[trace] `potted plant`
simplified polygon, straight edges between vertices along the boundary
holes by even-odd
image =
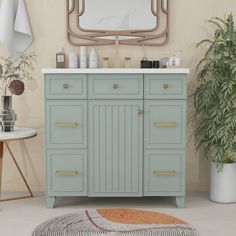
[[[16,115],[12,109],[12,94],[19,95],[23,94],[25,89],[24,80],[32,78],[31,73],[33,69],[33,65],[36,61],[36,56],[33,52],[28,54],[20,54],[17,60],[11,57],[5,58],[1,57],[0,68],[0,87],[2,91],[2,95],[1,99],[2,105],[2,109],[0,112],[0,123],[3,132],[9,132],[13,131],[16,118]]]
[[[206,157],[212,160],[211,167],[210,192],[210,199],[216,202],[227,203],[236,202],[236,144],[235,140],[236,130],[236,29],[234,23],[233,15],[229,14],[224,20],[216,17],[208,21],[215,25],[216,29],[212,38],[201,41],[197,46],[204,44],[208,44],[208,48],[203,58],[197,66],[197,78],[198,85],[194,94],[195,118],[194,131],[195,145],[198,150],[203,148]]]

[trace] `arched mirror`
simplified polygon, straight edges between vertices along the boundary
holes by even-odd
[[[69,43],[76,46],[105,45],[113,45],[119,41],[119,44],[128,45],[139,45],[160,46],[165,44],[168,40],[169,20],[168,21],[169,11],[168,0],[67,0],[67,36]]]

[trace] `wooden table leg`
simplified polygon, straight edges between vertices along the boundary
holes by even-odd
[[[3,166],[3,149],[4,143],[2,142],[0,142],[0,195],[1,197],[1,193],[2,187],[1,189],[2,185],[2,180]]]

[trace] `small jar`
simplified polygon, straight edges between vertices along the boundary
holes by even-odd
[[[109,64],[110,62],[109,57],[103,57],[102,60],[102,68],[109,68],[110,67]]]
[[[160,61],[158,60],[154,61],[152,63],[152,68],[158,69],[159,67],[160,69]]]
[[[143,60],[141,60],[141,68],[152,68],[152,61],[147,60],[147,58],[143,58]]]
[[[169,58],[167,57],[163,57],[160,62],[161,69],[162,68],[167,68],[168,65],[169,67]]]
[[[131,68],[132,64],[132,58],[130,57],[125,57],[124,60],[124,68]]]

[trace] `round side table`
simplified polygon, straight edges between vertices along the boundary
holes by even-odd
[[[15,128],[13,132],[0,132],[0,195],[1,193],[2,177],[3,157],[3,152],[4,146],[6,147],[9,152],[11,157],[19,172],[27,188],[30,195],[21,197],[6,199],[1,199],[0,201],[7,201],[33,197],[33,194],[28,184],[18,163],[17,162],[15,157],[8,143],[8,141],[21,140],[23,140],[35,137],[36,135],[37,137],[37,132],[35,129],[25,128]]]

